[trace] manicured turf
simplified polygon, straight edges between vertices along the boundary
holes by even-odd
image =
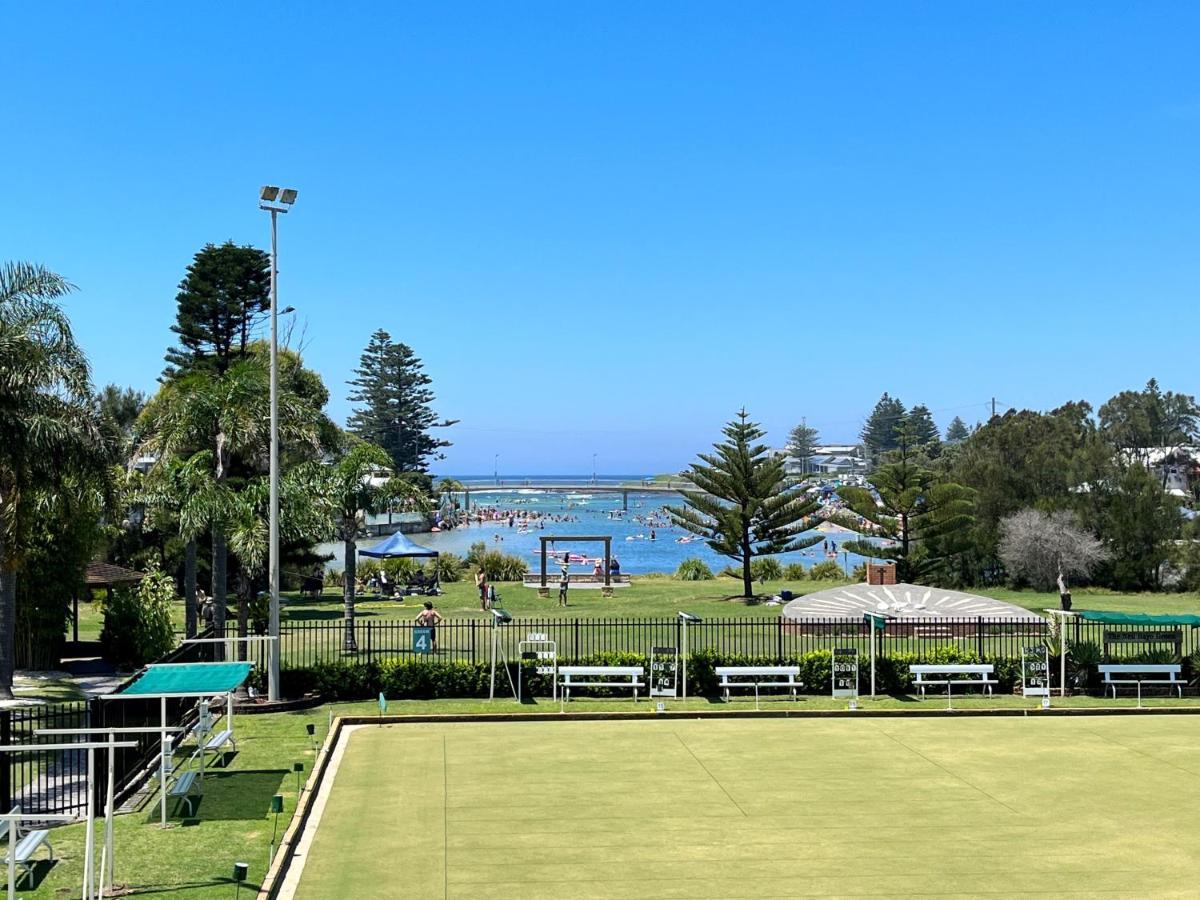
[[[632,897],[745,898],[820,896],[1195,896],[1200,848],[1193,839],[1200,775],[1194,748],[1199,721],[1191,717],[1150,717],[773,720],[676,720],[368,726],[353,733],[307,860],[297,897],[521,898],[525,900]]]

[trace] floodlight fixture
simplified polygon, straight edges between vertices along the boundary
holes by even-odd
[[[279,197],[279,201],[284,204],[289,206],[295,203],[298,193],[297,189],[282,189]]]
[[[506,611],[500,608],[494,607],[491,609],[494,619],[494,624],[499,625],[510,623],[512,620],[512,616]]]
[[[294,313],[297,310],[292,306],[288,306],[279,311],[278,315],[286,315]]]
[[[273,186],[263,186],[261,189],[260,196],[261,200],[268,202],[273,202],[280,196],[280,188]]]
[[[702,622],[702,618],[698,616],[680,610],[677,615],[679,621],[689,624],[697,624]]]

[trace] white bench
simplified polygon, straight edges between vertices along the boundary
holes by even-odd
[[[636,703],[639,688],[644,686],[642,679],[645,670],[640,666],[559,666],[558,670],[564,701],[569,701],[572,688],[585,687],[607,687],[630,688]]]
[[[202,746],[203,751],[218,751],[227,743],[232,744],[235,753],[237,749],[236,740],[231,729],[227,728],[212,734],[203,741]]]
[[[15,820],[2,820],[0,824],[0,840],[5,846],[4,864],[8,865],[9,831],[11,827],[15,845],[13,852],[13,862],[22,868],[23,872],[32,880],[33,871],[33,855],[39,846],[44,844],[49,852],[49,860],[54,861],[53,850],[49,841],[49,829],[32,829],[22,835],[19,822]],[[20,805],[12,807],[11,813],[21,813]]]
[[[910,672],[915,676],[914,683],[923,698],[927,686],[945,686],[948,697],[953,685],[974,686],[982,686],[988,695],[992,693],[992,686],[998,682],[990,677],[994,671],[993,664],[917,664],[909,666]]]
[[[1111,688],[1114,700],[1116,698],[1117,684],[1137,684],[1139,692],[1143,683],[1162,684],[1175,688],[1181,698],[1184,681],[1179,677],[1181,673],[1181,664],[1099,664],[1098,671],[1102,674],[1105,691]]]
[[[187,810],[189,816],[194,815],[194,808],[195,798],[190,795],[198,777],[198,773],[194,770],[189,770],[177,776],[168,791],[168,796],[181,798]]]
[[[796,697],[797,689],[803,685],[797,681],[800,666],[718,666],[714,669],[719,678],[724,697],[728,700],[730,690],[738,688],[754,688],[756,695],[760,688],[781,687],[788,688],[792,697]]]

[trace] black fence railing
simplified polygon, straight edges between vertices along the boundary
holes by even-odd
[[[779,618],[709,618],[687,626],[687,650],[779,660],[833,647],[857,647],[865,653],[870,646],[870,630],[862,620],[833,618],[796,621]],[[556,642],[559,660],[568,663],[608,653],[645,654],[650,646],[683,646],[683,626],[674,618],[598,618],[580,619],[519,618],[497,628],[496,641],[511,660],[516,658],[519,642],[536,633]],[[949,646],[985,658],[1020,659],[1022,648],[1052,636],[1048,621],[972,617],[914,622],[893,622],[877,635],[877,652],[884,656],[905,654],[925,657]],[[308,668],[327,663],[380,661],[421,655],[413,643],[420,627],[410,621],[363,618],[355,621],[349,643],[344,622],[285,622],[280,639],[282,668]],[[479,663],[489,661],[494,624],[486,619],[445,620],[436,629],[437,659]],[[1080,622],[1068,636],[1071,643],[1091,641],[1102,647],[1105,626]],[[252,642],[243,648],[230,649],[266,670],[266,642]],[[1164,645],[1131,641],[1119,644],[1120,656],[1142,653]],[[1186,655],[1200,646],[1194,630],[1184,633],[1182,652]],[[233,638],[237,630],[231,623],[225,634]]]
[[[0,805],[6,812],[18,803],[26,813],[68,814],[84,808],[87,801],[86,778],[86,751],[38,750],[37,744],[70,742],[59,736],[38,736],[39,729],[81,728],[90,727],[92,704],[87,701],[73,701],[0,710],[0,743],[29,745],[30,750],[2,753],[7,759],[0,762]]]

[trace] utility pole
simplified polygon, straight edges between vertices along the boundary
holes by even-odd
[[[995,419],[996,413],[996,398],[992,396],[991,401],[991,417]]]

